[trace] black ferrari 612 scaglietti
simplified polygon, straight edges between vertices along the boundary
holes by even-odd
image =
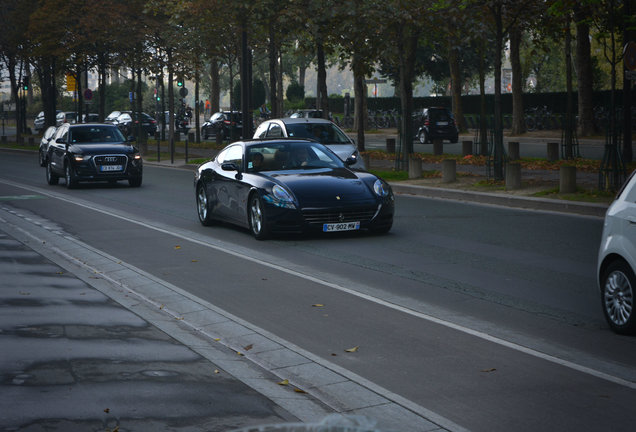
[[[355,157],[343,161],[324,145],[311,140],[287,139],[271,140],[249,140],[232,143],[223,149],[214,160],[204,163],[196,170],[194,182],[198,215],[201,223],[206,226],[218,221],[224,221],[250,229],[256,239],[264,239],[274,234],[301,233],[311,231],[334,232],[364,230],[380,233],[387,233],[392,228],[394,208],[394,196],[390,186],[383,180],[368,172],[349,168],[356,162]]]

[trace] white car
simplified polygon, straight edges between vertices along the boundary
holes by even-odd
[[[356,169],[365,169],[364,161],[360,154],[354,141],[348,137],[345,133],[332,122],[328,120],[319,118],[286,118],[265,120],[258,126],[254,134],[253,138],[257,139],[278,138],[310,138],[323,144],[335,153],[341,160],[345,161],[350,157],[354,157],[357,161],[350,167]]]
[[[598,257],[597,273],[599,286],[604,314],[612,330],[620,334],[631,334],[636,333],[636,314],[634,310],[636,289],[636,170],[625,183],[606,213],[602,237]]]

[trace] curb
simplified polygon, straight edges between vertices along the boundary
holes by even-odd
[[[412,185],[397,183],[390,183],[394,192],[400,194],[421,196],[431,198],[446,199],[483,204],[492,205],[529,210],[534,210],[556,212],[603,218],[609,205],[590,203],[555,200],[541,198],[527,197],[471,191]]]

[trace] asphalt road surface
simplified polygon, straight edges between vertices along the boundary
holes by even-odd
[[[350,235],[296,237],[257,242],[243,229],[223,225],[206,228],[199,225],[194,206],[193,175],[190,171],[146,166],[143,187],[91,185],[68,191],[63,184],[48,187],[35,154],[1,153],[0,158],[0,194],[2,207],[45,218],[88,245],[174,285],[342,369],[466,429],[475,431],[598,430],[632,430],[636,420],[636,339],[612,335],[603,320],[595,280],[596,255],[602,227],[602,219],[501,208],[405,196],[397,197],[394,229],[386,236]]]

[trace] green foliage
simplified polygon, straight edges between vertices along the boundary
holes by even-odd
[[[298,102],[304,100],[305,93],[304,88],[305,87],[294,81],[288,85],[286,92],[287,99],[291,102]]]

